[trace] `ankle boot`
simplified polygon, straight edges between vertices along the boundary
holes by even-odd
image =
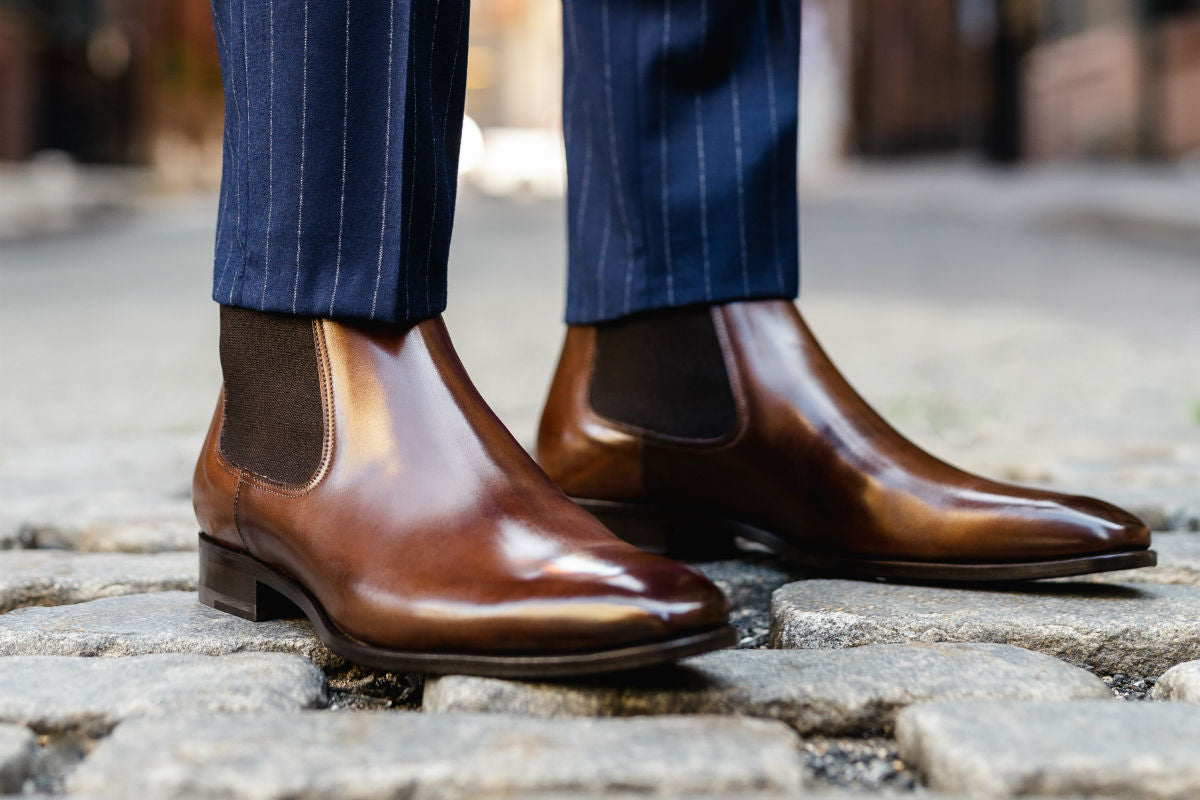
[[[625,544],[566,498],[527,455],[485,404],[465,374],[439,317],[404,330],[223,308],[221,326],[224,387],[194,475],[194,504],[201,528],[201,602],[250,620],[304,615],[331,649],[350,661],[389,671],[452,672],[509,676],[544,676],[596,672],[662,662],[736,643],[724,596],[698,571]]]
[[[944,581],[1001,581],[1052,577],[1154,565],[1148,528],[1133,515],[1101,501],[994,482],[956,469],[919,449],[894,430],[857,395],[818,345],[792,302],[756,300],[668,313],[614,324],[570,327],[542,420],[538,443],[538,461],[560,487],[624,538],[651,549],[678,554],[728,543],[740,535],[810,567],[842,575]]]

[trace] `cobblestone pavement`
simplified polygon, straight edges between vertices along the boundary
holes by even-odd
[[[0,240],[0,367],[11,379],[0,394],[0,750],[0,792],[98,797],[673,797],[824,797],[841,790],[951,797],[955,793],[1181,797],[1200,789],[1200,396],[1200,179],[1173,173],[1106,171],[991,175],[957,163],[855,171],[804,194],[805,314],[856,385],[907,434],[942,456],[991,474],[1111,497],[1139,509],[1155,526],[1162,568],[987,590],[829,580],[754,552],[698,565],[730,595],[741,648],[696,658],[681,665],[591,681],[525,682],[375,673],[346,664],[323,647],[303,620],[250,624],[196,602],[195,533],[188,497],[189,471],[218,386],[215,313],[206,299],[213,202],[209,197],[165,198],[117,219],[41,238]],[[558,345],[562,250],[559,204],[512,204],[464,196],[453,255],[451,329],[480,388],[523,441],[530,442]]]

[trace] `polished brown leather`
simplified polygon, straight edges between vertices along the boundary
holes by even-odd
[[[720,440],[684,441],[602,419],[587,405],[595,328],[571,326],[543,417],[537,455],[544,469],[569,495],[581,499],[628,502],[735,520],[766,530],[805,552],[849,557],[938,562],[1024,561],[1145,548],[1149,546],[1149,529],[1133,515],[1099,500],[1003,484],[966,473],[931,456],[901,436],[862,400],[827,357],[790,301],[755,301],[717,305],[711,309],[737,406],[737,427]]]
[[[219,403],[194,477],[194,504],[204,532],[227,547],[246,554],[302,583],[344,633],[370,644],[405,651],[471,653],[573,653],[654,641],[727,624],[728,606],[718,589],[696,570],[623,543],[554,486],[488,408],[461,367],[441,320],[432,318],[406,331],[313,321],[325,415],[323,456],[316,474],[304,485],[284,486],[231,465],[219,450],[222,410]]]

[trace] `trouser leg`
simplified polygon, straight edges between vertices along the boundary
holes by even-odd
[[[666,307],[764,297],[795,297],[798,286],[798,222],[796,192],[796,144],[799,56],[799,3],[789,0],[564,0],[565,75],[564,82],[564,132],[567,146],[569,264],[567,322],[584,324]]]
[[[469,0],[212,0],[226,102],[223,173],[215,255],[213,298],[222,304],[301,315],[408,323],[439,314],[446,304],[446,265],[453,215],[465,79]]]

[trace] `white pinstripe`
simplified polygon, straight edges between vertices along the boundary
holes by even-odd
[[[300,272],[302,232],[302,220],[304,196],[305,147],[306,120],[308,29],[308,14],[309,2],[305,0],[304,5],[304,24],[302,58],[302,77],[300,155],[298,191],[297,232],[296,260],[293,290],[292,313],[296,314],[298,287]]]
[[[242,0],[242,19],[243,53],[244,69],[246,114],[243,120],[247,137],[250,129],[249,118],[251,113],[248,62],[248,56],[249,50],[248,46],[246,5],[249,0]],[[228,303],[232,304],[234,291],[237,284],[236,278],[231,282]],[[245,259],[243,254],[243,263],[239,275],[245,270]],[[248,172],[248,165],[243,165],[243,169]],[[239,195],[240,193],[240,181],[239,183]]]
[[[598,316],[604,316],[606,307],[605,294],[604,268],[606,263],[611,237],[611,212],[606,209],[604,231],[598,256],[599,268],[597,275],[598,282],[597,305]]]
[[[564,135],[570,139],[574,130],[574,112],[573,103],[578,84],[578,68],[572,70],[563,109],[564,113]],[[563,0],[563,11],[565,26],[567,33],[567,43],[576,60],[580,57],[580,53],[574,27],[570,0]]]
[[[611,165],[613,173],[617,206],[625,236],[627,249],[625,255],[627,262],[625,286],[624,310],[627,314],[630,308],[633,271],[633,236],[625,206],[619,161],[617,154],[617,144],[613,96],[610,42],[609,0],[602,0],[601,8],[604,54],[604,69],[606,102]]]
[[[582,237],[583,225],[585,219],[589,194],[590,182],[592,167],[592,133],[589,125],[588,130],[588,143],[585,149],[584,170],[581,182],[581,195],[576,224],[577,235]]]
[[[230,258],[232,254],[232,247],[231,250],[227,253],[227,257],[222,272],[221,280],[217,284],[216,291],[219,291],[221,286],[223,283],[225,274],[227,270]],[[232,294],[233,288],[231,285],[230,294],[230,298],[229,302],[232,302]]]
[[[408,220],[404,237],[405,262],[406,266],[410,261],[412,229],[414,216],[413,210],[415,202],[416,179],[415,170],[412,170],[409,201],[407,205],[407,214]],[[405,317],[409,317],[410,311],[409,281],[406,269],[404,275],[404,293]],[[418,128],[419,116],[416,112],[416,103],[414,98],[413,106],[412,123],[413,127],[412,132],[413,140],[416,140]],[[412,57],[410,48],[409,68],[412,68]]]
[[[698,89],[694,96],[694,100],[701,209],[700,221],[704,277],[705,283],[705,299],[712,300],[710,248],[708,222],[707,174],[704,141],[704,132],[702,98]],[[701,0],[700,27],[703,32],[707,29],[707,0]],[[701,65],[705,57],[703,42],[700,54]]]
[[[268,0],[269,16],[269,73],[268,176],[268,210],[265,241],[264,264],[264,272],[261,293],[260,310],[265,310],[265,296],[270,270],[270,250],[273,215],[273,130],[275,78],[274,73],[275,58],[274,35],[274,0]]]
[[[592,132],[590,124],[587,128],[587,145],[585,146],[584,169],[581,185],[581,194],[576,223],[576,242],[582,242],[583,230],[587,209],[592,167]],[[605,223],[605,240],[610,234],[610,220],[606,214]],[[598,306],[597,311],[602,313],[602,301],[598,299]],[[603,260],[601,260],[598,274],[602,273],[603,267]]]
[[[228,202],[228,193],[223,191],[222,204],[218,216],[218,230],[220,234],[225,234],[225,226],[223,222],[226,214]],[[215,288],[214,293],[218,293],[224,282],[232,252],[232,245],[231,245]],[[216,244],[216,250],[219,254],[220,245],[222,238],[219,234]],[[232,153],[232,146],[230,150]]]
[[[589,194],[592,163],[592,129],[590,124],[585,124],[587,135],[587,144],[584,149],[584,167],[580,190],[580,202],[577,210],[576,225],[576,240],[582,240],[583,224],[585,220]],[[564,2],[564,12],[571,10],[568,26],[572,48],[577,58],[581,56],[579,48],[575,23],[576,19],[573,11],[574,5],[573,1]],[[572,119],[572,131],[575,123]]]
[[[574,4],[574,0],[564,0],[564,15],[568,17],[566,25],[572,51],[577,57],[581,55],[575,23]]]
[[[427,245],[424,274],[426,311],[430,308],[429,280],[430,266],[437,210],[438,182],[438,163],[444,159],[434,158],[434,175],[431,208],[431,222]],[[453,86],[462,34],[462,19],[465,15],[460,11],[460,19],[450,74],[449,87]],[[442,125],[441,140],[444,149],[452,93],[448,87]],[[434,63],[437,25],[440,8],[440,0],[436,0],[435,14],[430,52],[430,64]],[[431,112],[433,96],[433,71],[431,67],[429,75],[429,88]]]
[[[760,13],[764,34],[770,132],[773,143],[778,137],[778,128],[773,55],[771,44],[771,33],[766,10],[767,6],[766,2],[760,2]],[[773,145],[772,149],[771,184],[771,195],[772,247],[778,287],[782,293],[784,287],[784,279],[780,252],[778,210],[778,179],[776,165],[776,152]]]
[[[240,232],[241,211],[240,184],[236,165],[230,164],[228,172],[231,176],[236,188],[237,202],[237,229],[234,236],[235,243]],[[218,229],[223,235],[227,226],[223,223],[227,214],[228,198],[228,192],[222,190],[222,203],[218,218]],[[218,16],[214,15],[214,25],[224,51],[230,58],[233,54],[230,49]],[[225,279],[232,252],[231,246],[219,277],[214,293],[219,293]],[[233,92],[233,108],[239,119],[241,115],[237,99],[236,82],[231,76],[230,85]],[[228,135],[229,125],[225,124],[226,131],[225,142],[228,146],[230,161],[233,161],[234,148]],[[221,239],[219,237],[215,248],[219,252]],[[232,9],[230,5],[229,12],[232,23]]]
[[[350,0],[346,0],[345,6],[344,61],[344,88],[342,142],[341,180],[337,245],[337,253],[335,267],[335,273],[329,309],[330,317],[334,312],[334,305],[340,274],[340,268],[342,260],[347,156],[348,106],[348,72],[350,48]]]
[[[674,288],[669,205],[667,114],[667,65],[670,41],[671,23],[671,9],[670,0],[665,0],[662,45],[660,87],[660,147],[663,241],[665,264],[667,272],[666,278],[668,304],[674,305]]]
[[[384,181],[381,208],[381,227],[377,266],[377,273],[369,319],[375,319],[379,287],[382,273],[382,263],[386,232],[391,130],[393,74],[394,46],[394,26],[395,0],[391,0],[389,14],[388,56],[387,101],[385,123],[384,163],[383,168]]]
[[[734,137],[737,184],[739,226],[743,287],[745,293],[749,295],[748,250],[745,211],[744,174],[739,87],[736,69],[731,76],[731,98],[733,114]]]

